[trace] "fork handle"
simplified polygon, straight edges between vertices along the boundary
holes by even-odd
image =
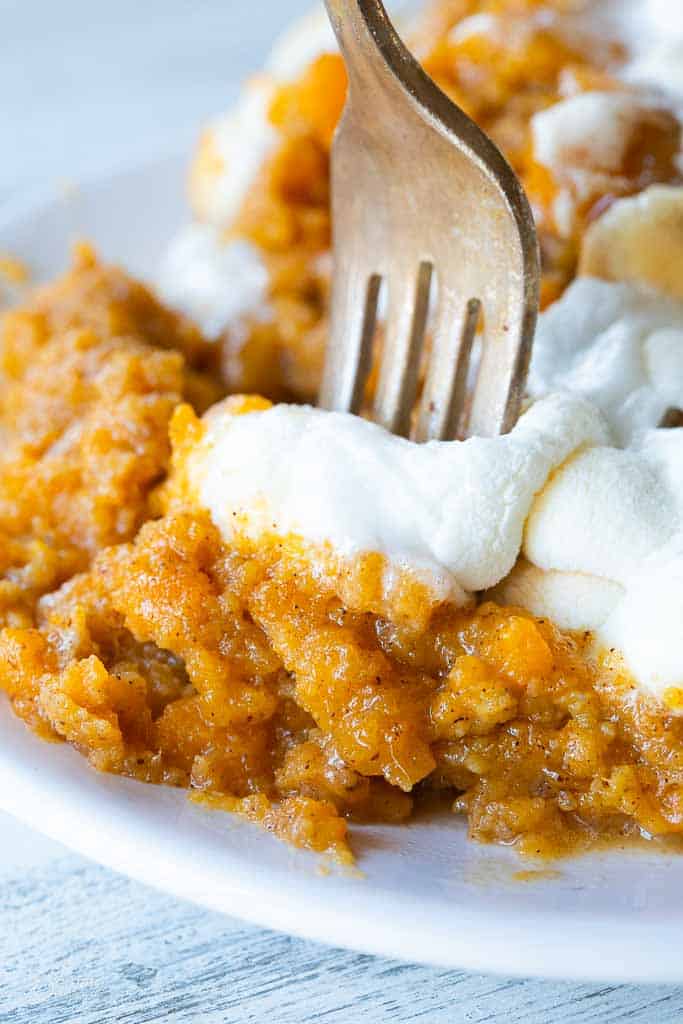
[[[414,63],[414,59],[397,34],[381,0],[325,0],[326,9],[347,67],[351,94],[355,91],[354,86],[364,88],[380,82],[385,89],[387,81],[387,64],[391,67],[401,63]]]

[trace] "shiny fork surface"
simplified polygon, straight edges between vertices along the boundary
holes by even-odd
[[[332,165],[334,269],[330,336],[320,401],[323,408],[359,413],[371,365],[380,285],[387,287],[386,327],[372,416],[389,430],[407,437],[414,421],[413,437],[419,441],[472,435],[493,436],[509,431],[518,418],[530,359],[538,307],[539,279],[538,245],[532,215],[519,181],[494,144],[431,80],[401,42],[380,0],[326,0],[327,9],[347,66],[349,85],[346,107],[334,142]],[[431,292],[436,292],[429,356],[419,412],[413,420]],[[481,330],[481,353],[471,406],[466,415],[469,364],[478,324]]]

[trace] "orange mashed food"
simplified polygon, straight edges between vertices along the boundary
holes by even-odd
[[[465,610],[427,600],[423,585],[405,586],[398,615],[380,601],[383,559],[371,555],[342,570],[292,538],[269,537],[257,547],[226,543],[183,483],[183,457],[202,429],[197,415],[229,390],[257,390],[271,399],[314,397],[320,373],[327,319],[330,141],[346,95],[341,59],[325,54],[275,96],[270,115],[281,139],[228,232],[250,239],[264,255],[270,274],[271,319],[252,324],[245,336],[210,345],[193,324],[164,308],[147,289],[81,246],[72,270],[0,321],[0,683],[17,715],[44,737],[68,742],[100,770],[189,789],[205,802],[243,814],[300,847],[351,857],[347,821],[403,822],[438,793],[448,800],[478,841],[511,844],[534,856],[558,855],[610,837],[675,834],[683,830],[683,722],[640,696],[615,659],[594,660],[589,635],[570,635],[520,609],[485,604]],[[552,218],[557,183],[532,159],[530,116],[575,92],[614,87],[603,66],[618,65],[624,55],[588,45],[571,51],[531,12],[561,5],[521,0],[441,0],[426,20],[417,46],[428,71],[500,143],[531,194],[543,244],[545,301],[555,298],[574,275],[582,228],[614,199],[656,181],[673,181],[678,132],[667,119],[644,126],[611,193],[594,197],[566,238]],[[508,31],[459,37],[450,31],[466,14],[498,13]]]
[[[210,351],[194,328],[160,306],[147,290],[118,270],[100,266],[86,248],[66,278],[35,294],[29,306],[6,315],[0,333],[0,363],[5,377],[1,413],[5,441],[0,469],[3,630],[0,634],[0,683],[16,713],[43,737],[69,742],[96,768],[149,782],[186,787],[207,803],[240,813],[299,846],[351,858],[347,821],[404,822],[437,792],[468,818],[470,835],[481,841],[511,844],[534,856],[554,856],[609,836],[674,834],[683,827],[683,722],[642,700],[616,663],[592,661],[589,636],[569,635],[521,610],[488,604],[466,610],[428,600],[424,584],[404,585],[394,613],[381,602],[383,559],[371,554],[342,569],[293,538],[266,537],[260,545],[227,544],[187,487],[183,459],[204,429],[195,412],[215,397]],[[263,407],[263,399],[231,400],[234,412]]]
[[[175,406],[184,398],[202,410],[222,393],[216,383],[215,352],[194,325],[161,306],[146,288],[117,269],[100,266],[88,246],[79,247],[73,270],[55,284],[35,292],[29,305],[6,313],[0,325],[0,573],[0,620],[13,626],[32,623],[35,600],[87,566],[93,556],[106,545],[131,538],[150,514],[150,493],[165,473],[170,451],[167,426]]]
[[[562,183],[535,158],[530,121],[534,115],[580,93],[630,90],[614,75],[629,57],[621,45],[589,33],[573,34],[571,46],[562,30],[562,16],[570,12],[566,0],[435,0],[427,6],[409,42],[429,74],[497,143],[522,181],[530,200],[538,227],[542,256],[542,307],[557,299],[575,275],[584,230],[618,198],[636,193],[652,184],[680,182],[679,152],[680,126],[675,116],[664,108],[644,111],[626,142],[621,165],[597,176],[598,185],[576,201],[577,214],[569,230],[556,220],[556,202]],[[329,252],[331,237],[329,168],[332,137],[346,98],[346,74],[341,56],[329,53],[317,57],[297,78],[279,88],[268,112],[279,141],[251,186],[234,221],[221,225],[227,237],[242,237],[257,247],[269,273],[269,316],[260,315],[222,339],[222,369],[229,391],[263,393],[276,400],[315,401],[323,364],[329,297]],[[190,183],[192,197],[214,173],[221,174],[221,161],[208,132],[200,143]],[[477,14],[496,16],[492,29],[485,20],[462,35],[455,30],[464,19]],[[592,166],[590,153],[571,154],[580,173],[604,170]]]

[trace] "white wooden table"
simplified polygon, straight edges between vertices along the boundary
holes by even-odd
[[[155,1022],[325,1024],[400,1022],[540,1024],[626,1021],[645,1024],[683,1021],[683,990],[661,987],[597,986],[496,979],[393,963],[275,935],[178,902],[94,866],[0,815],[0,1024],[151,1024]],[[120,0],[108,4],[79,0],[0,0],[0,201],[23,190],[190,144],[202,118],[227,106],[242,76],[262,58],[272,37],[293,15],[306,9],[309,0]]]

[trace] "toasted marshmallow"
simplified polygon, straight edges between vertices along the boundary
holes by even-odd
[[[597,91],[580,93],[535,114],[531,120],[534,159],[551,172],[558,189],[554,209],[557,228],[564,236],[572,235],[578,208],[586,208],[600,196],[623,192],[629,184],[625,169],[629,152],[645,130],[652,136],[670,139],[679,129],[677,118],[659,95],[638,94],[627,90],[608,92]]]
[[[640,282],[683,301],[683,186],[652,186],[635,196],[618,200],[590,226],[583,237],[579,270],[582,275],[593,276],[607,280]]]

